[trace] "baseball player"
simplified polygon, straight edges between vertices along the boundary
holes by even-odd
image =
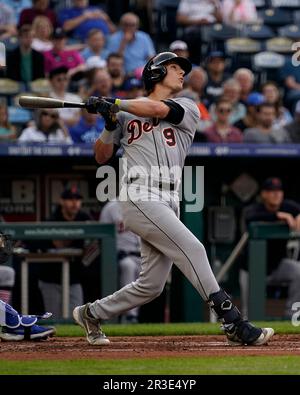
[[[103,164],[112,157],[115,145],[122,145],[124,152],[122,160],[127,165],[127,173],[122,179],[121,196],[125,227],[141,237],[142,270],[137,280],[109,296],[75,308],[73,314],[75,321],[85,329],[88,342],[93,345],[104,345],[110,343],[100,328],[101,320],[106,320],[153,300],[162,292],[173,263],[180,269],[215,313],[220,321],[230,344],[262,345],[268,342],[275,331],[271,328],[258,328],[242,318],[239,311],[225,291],[219,287],[210,266],[204,246],[185,226],[179,219],[179,207],[178,188],[180,177],[176,172],[172,172],[173,168],[183,168],[185,158],[193,139],[200,113],[195,103],[187,98],[172,98],[182,88],[185,75],[189,73],[192,67],[188,60],[171,52],[162,52],[154,57],[145,65],[142,76],[148,96],[144,98],[126,100],[90,97],[87,102],[88,111],[101,113],[106,121],[106,127],[95,144],[95,156],[98,163]],[[117,108],[121,111],[116,117],[112,114]],[[132,175],[131,170],[139,168],[138,172]]]

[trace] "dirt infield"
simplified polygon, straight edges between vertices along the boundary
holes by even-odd
[[[201,336],[155,336],[123,337],[112,337],[110,345],[102,347],[89,346],[84,338],[55,337],[46,341],[40,342],[0,342],[0,359],[13,360],[26,360],[47,359],[51,360],[98,359],[154,358],[169,357],[229,356],[238,355],[300,355],[300,335],[275,335],[268,345],[259,347],[232,347],[227,344],[225,337],[221,335],[215,336]]]

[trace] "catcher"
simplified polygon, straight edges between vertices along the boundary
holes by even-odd
[[[54,335],[55,329],[51,327],[40,326],[36,324],[39,319],[46,319],[52,316],[52,313],[46,313],[42,315],[21,315],[7,303],[1,300],[0,301],[0,340],[5,341],[39,340],[44,340]],[[13,251],[13,243],[11,237],[0,232],[0,264],[5,264]]]

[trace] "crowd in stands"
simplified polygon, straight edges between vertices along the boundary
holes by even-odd
[[[269,8],[274,11],[283,9],[273,7],[272,0],[178,0],[170,1],[130,2],[127,12],[120,14],[118,20],[110,15],[113,2],[116,7],[118,2],[77,0],[59,2],[47,0],[13,0],[0,5],[0,38],[6,46],[6,67],[0,70],[0,101],[0,141],[32,142],[93,143],[103,129],[104,123],[100,116],[94,116],[78,109],[61,109],[57,111],[37,111],[30,114],[30,121],[22,122],[9,114],[15,114],[19,95],[30,93],[71,101],[81,101],[92,95],[125,98],[133,98],[145,95],[140,75],[146,61],[159,51],[171,51],[181,56],[189,57],[193,64],[193,71],[186,77],[184,89],[179,95],[188,97],[197,103],[201,116],[194,141],[220,143],[299,143],[300,83],[300,69],[293,62],[292,47],[283,54],[285,64],[281,67],[271,69],[272,73],[256,68],[253,62],[254,53],[240,58],[228,50],[227,41],[231,38],[244,37],[244,27],[254,26],[256,33],[263,27],[269,27],[275,36],[285,23],[263,18],[262,12]],[[160,17],[165,12],[170,30],[175,32],[172,37],[162,31]],[[5,91],[6,80],[12,80],[19,84],[19,91],[14,94]],[[288,11],[296,17],[300,9],[300,5]],[[265,41],[261,35],[260,48],[264,50]],[[292,42],[298,42],[295,34]],[[220,30],[219,37],[213,36]],[[15,112],[8,111],[14,106]]]

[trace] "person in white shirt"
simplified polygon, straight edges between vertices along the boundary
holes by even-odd
[[[38,109],[37,112],[37,120],[35,125],[25,128],[17,141],[22,142],[55,143],[65,143],[69,144],[73,142],[67,130],[59,118],[59,115],[57,111],[53,109]]]
[[[257,22],[257,18],[258,18],[255,5],[253,0],[224,0],[222,8],[223,18],[224,23],[230,25],[253,23]]]
[[[69,83],[68,70],[65,66],[61,66],[50,71],[49,75],[50,87],[51,85],[50,97],[66,101],[77,102],[83,102],[79,95],[67,92],[68,84]],[[64,123],[68,127],[74,126],[79,121],[81,114],[80,108],[59,108],[58,111],[60,118]]]
[[[222,21],[221,5],[219,0],[181,0],[178,7],[176,18],[178,24],[184,27],[184,32],[183,39],[187,44],[190,51],[190,60],[195,64],[199,64],[202,56],[201,51],[201,44],[203,33],[205,26]]]

